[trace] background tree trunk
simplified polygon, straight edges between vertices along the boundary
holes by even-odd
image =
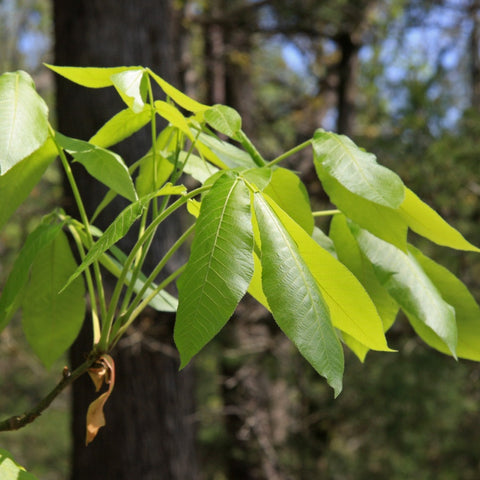
[[[112,354],[116,362],[117,380],[114,391],[106,406],[107,425],[90,446],[85,447],[85,415],[93,394],[93,388],[88,378],[83,378],[73,387],[73,453],[72,480],[117,480],[148,479],[185,480],[197,478],[193,418],[194,403],[192,371],[188,369],[178,374],[178,358],[172,344],[172,335],[174,316],[149,312],[137,323],[135,330],[121,342]],[[73,2],[54,0],[55,31],[55,63],[61,65],[100,66],[141,65],[150,67],[168,81],[178,85],[179,37],[179,13],[169,0],[141,0],[134,2],[123,0],[80,0]],[[61,79],[57,79],[58,128],[67,135],[87,139],[113,114],[123,107],[115,92],[110,89],[97,91],[84,89]],[[139,158],[149,149],[149,132],[143,131],[122,144],[118,150],[128,164]],[[80,168],[76,172],[88,213],[92,212],[105,192]],[[158,254],[170,243],[169,239],[176,236],[179,228],[178,222],[168,225],[155,247]],[[71,350],[72,365],[78,364],[91,344],[85,336]],[[105,227],[124,206],[118,202],[101,220]],[[67,208],[73,207],[67,196]],[[128,243],[121,246],[128,252]]]

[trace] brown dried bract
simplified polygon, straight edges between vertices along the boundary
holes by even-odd
[[[86,424],[86,445],[93,441],[97,434],[99,429],[106,424],[103,410],[104,406],[110,395],[113,389],[115,381],[115,365],[112,357],[107,354],[103,354],[88,371],[97,392],[100,390],[104,383],[108,386],[108,390],[102,394],[90,404],[87,413]]]

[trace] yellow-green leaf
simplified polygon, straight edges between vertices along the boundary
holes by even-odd
[[[364,288],[352,273],[326,250],[319,245],[271,199],[266,196],[268,202],[298,246],[299,252],[315,279],[329,308],[333,326],[349,334],[365,345],[374,350],[389,351],[384,334],[382,322],[373,303]]]
[[[473,245],[464,238],[460,232],[446,222],[441,216],[425,203],[410,189],[406,188],[406,193],[404,201],[399,208],[400,213],[412,230],[437,244],[459,250],[473,251],[480,252],[480,249]]]

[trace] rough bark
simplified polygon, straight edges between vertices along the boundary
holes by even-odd
[[[85,415],[94,390],[86,377],[73,386],[73,449],[72,480],[148,479],[185,480],[197,478],[194,442],[193,409],[193,379],[191,371],[177,372],[179,363],[172,345],[173,316],[147,312],[129,336],[119,343],[112,355],[116,361],[117,379],[114,391],[106,406],[107,426],[101,429],[98,436],[91,445],[85,448]],[[167,80],[180,87],[177,66],[178,24],[177,13],[169,0],[141,0],[134,2],[123,0],[79,0],[72,2],[56,0],[54,4],[55,28],[55,63],[61,65],[99,66],[141,65],[150,67]],[[114,91],[106,90],[87,90],[60,79],[57,83],[58,126],[63,133],[87,140],[111,115],[123,107]],[[148,148],[149,133],[146,131],[123,143],[118,151],[128,163],[141,157]],[[87,210],[91,213],[104,192],[94,184],[89,176],[77,168],[80,189],[84,193]],[[155,245],[158,255],[178,232],[178,222],[169,225]],[[72,349],[72,364],[77,364],[91,344],[85,338]],[[105,226],[124,205],[118,204],[101,219]],[[67,194],[66,207],[73,208]],[[122,247],[128,250],[128,240]]]

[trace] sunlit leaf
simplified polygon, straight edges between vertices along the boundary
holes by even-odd
[[[16,210],[28,196],[33,188],[40,180],[47,167],[55,160],[58,152],[53,141],[49,138],[41,147],[25,159],[18,163],[3,175],[0,175],[0,200],[1,204],[0,213],[0,229],[5,224]]]
[[[131,201],[135,201],[137,197],[133,182],[127,167],[121,157],[117,154],[113,152],[84,141],[67,137],[57,132],[55,137],[60,146],[73,156],[74,159],[83,165],[89,174],[119,194]]]
[[[460,232],[448,224],[441,216],[425,203],[413,192],[406,187],[406,194],[405,199],[399,209],[400,213],[413,231],[440,245],[460,250],[474,251],[479,252],[480,250],[465,239]]]
[[[344,213],[348,217],[356,223],[376,236],[396,246],[406,252],[407,244],[407,235],[408,227],[406,222],[397,210],[380,205],[352,193],[343,186],[334,178],[328,174],[321,164],[317,162],[315,167],[324,189],[328,195],[332,203]]]
[[[269,184],[263,191],[272,199],[309,234],[312,234],[314,226],[314,221],[310,205],[308,193],[305,186],[297,175],[293,172],[284,168],[277,168],[273,170],[271,180]]]
[[[191,153],[187,154],[187,152],[180,152],[179,159],[182,164],[183,171],[199,182],[203,184],[206,180],[219,171],[219,169],[210,163],[196,155]]]
[[[177,128],[183,133],[192,141],[194,141],[194,138],[191,132],[186,119],[180,111],[174,106],[168,103],[163,101],[157,100],[154,104],[156,112],[171,124]]]
[[[329,236],[334,241],[335,251],[339,259],[356,277],[364,287],[373,302],[382,321],[384,331],[387,331],[395,321],[399,308],[397,303],[389,294],[385,288],[381,285],[376,276],[372,265],[366,256],[362,252],[359,247],[348,226],[347,221],[344,215],[335,215],[332,219],[330,226]],[[343,334],[343,338],[345,342],[354,352],[359,358],[363,361],[369,349],[353,337],[347,334]]]
[[[384,334],[382,322],[372,301],[359,281],[347,268],[328,252],[322,248],[290,217],[274,202],[269,198],[265,198],[291,237],[297,245],[299,253],[320,289],[323,298],[328,306],[333,326],[349,334],[365,345],[372,349],[385,351],[389,351]]]
[[[154,156],[152,152],[150,152],[142,158],[138,175],[136,179],[136,188],[139,196],[143,196],[153,192],[166,182],[172,173],[175,166],[162,155],[158,155]]]
[[[452,354],[456,356],[457,336],[457,329],[454,308],[445,301],[438,290],[422,268],[418,261],[410,252],[404,253],[392,245],[377,238],[354,224],[349,224],[350,228],[362,251],[372,263],[376,275],[378,279],[400,306],[409,316],[413,316],[433,330],[446,344]]]
[[[221,168],[227,166],[231,168],[235,168],[239,167],[248,168],[256,167],[256,165],[248,153],[227,142],[225,142],[213,136],[202,133],[198,137],[197,146],[203,145],[204,149],[200,149],[201,153],[205,153],[207,150],[215,154],[218,159],[221,163],[219,164],[212,162]],[[212,157],[208,157],[209,161]]]
[[[135,70],[128,70],[113,74],[111,80],[116,89],[128,107],[132,109],[133,112],[138,114],[144,110],[147,88],[147,84],[145,76],[145,72],[143,68]]]
[[[314,158],[315,164],[321,164],[325,171],[352,193],[380,205],[394,209],[400,206],[404,198],[404,185],[400,178],[392,171],[378,164],[374,155],[363,150],[356,146],[354,142],[345,136],[317,129],[313,139]]]
[[[444,267],[438,264],[410,245],[409,252],[414,256],[430,279],[435,285],[445,301],[454,307],[458,332],[457,356],[463,358],[480,362],[480,308],[472,295],[464,284],[454,275]],[[415,330],[425,342],[434,348],[449,355],[449,350],[443,341],[430,329],[414,318],[410,319]]]
[[[260,232],[261,244],[262,288],[275,319],[280,327],[296,346],[300,352],[319,374],[325,377],[337,396],[341,392],[344,363],[342,348],[331,322],[328,307],[312,274],[299,252],[297,245],[260,192],[256,193],[254,202],[255,214]]]
[[[79,333],[85,315],[85,292],[83,279],[79,278],[69,284],[68,288],[63,288],[67,280],[75,269],[76,265],[66,236],[61,230],[55,238],[36,254],[31,270],[29,281],[24,291],[22,302],[23,315],[22,320],[22,325],[25,335],[33,350],[44,364],[49,367],[69,348]]]
[[[26,471],[23,467],[16,463],[12,456],[9,452],[5,450],[0,448],[0,478],[3,480],[38,480],[38,478],[32,474]]]
[[[91,88],[101,88],[113,86],[112,76],[119,73],[130,70],[137,70],[143,68],[138,66],[126,67],[124,66],[107,68],[85,67],[53,66],[55,65],[45,64],[48,68],[71,81],[83,86]]]
[[[37,150],[45,143],[48,133],[48,108],[43,99],[37,94],[33,81],[29,75],[21,70],[13,73],[5,73],[0,76],[0,174],[4,174],[22,160]]]
[[[241,130],[242,124],[242,120],[237,111],[232,108],[225,105],[214,105],[204,112],[205,119],[209,125],[219,132],[231,138],[235,138],[236,134]]]
[[[187,110],[195,113],[204,111],[211,107],[202,104],[184,94],[184,93],[177,89],[172,85],[167,82],[149,69],[147,69],[149,73],[162,89],[165,93],[168,96],[175,102],[179,105]]]
[[[331,238],[326,235],[321,229],[315,226],[312,235],[313,240],[319,245],[337,259],[337,255],[334,243]]]
[[[246,292],[253,272],[253,236],[252,231],[249,192],[243,181],[232,173],[226,173],[218,179],[203,199],[187,268],[178,281],[179,303],[174,333],[175,341],[181,357],[181,367],[185,366],[193,356],[221,330]]]
[[[132,109],[128,108],[121,111],[115,115],[109,120],[90,138],[89,143],[100,147],[107,148],[120,142],[139,130],[147,124],[151,118],[151,109],[146,106],[139,113],[135,113]]]

